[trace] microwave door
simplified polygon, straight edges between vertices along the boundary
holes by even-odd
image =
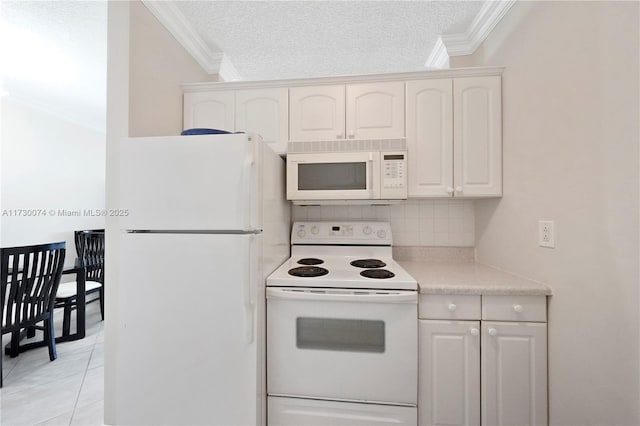
[[[287,199],[292,200],[331,200],[354,199],[380,199],[380,193],[379,152],[358,152],[354,153],[291,154],[287,158]]]

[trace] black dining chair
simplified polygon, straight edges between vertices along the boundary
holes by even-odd
[[[76,250],[77,258],[82,258],[82,253],[83,241],[82,237],[84,233],[104,233],[105,229],[103,227],[102,229],[82,230],[78,230],[74,231],[74,238]]]
[[[12,358],[31,347],[43,346],[41,341],[20,346],[21,331],[29,330],[34,332],[30,337],[35,335],[35,329],[41,329],[44,333],[44,341],[48,345],[50,361],[56,360],[57,356],[54,331],[53,316],[55,297],[60,281],[63,269],[66,250],[65,242],[8,248],[0,248],[0,275],[2,311],[2,335],[11,333],[11,341],[8,353]],[[2,385],[2,357],[0,357],[0,388]],[[42,321],[44,326],[39,325]]]
[[[100,304],[101,317],[104,321],[104,257],[105,237],[104,230],[95,230],[91,231],[78,231],[75,236],[77,247],[79,263],[85,270],[85,296],[95,295],[95,297],[86,297],[86,304],[98,301]],[[60,283],[56,296],[55,308],[64,308],[63,315],[63,326],[62,335],[67,337],[70,333],[71,315],[73,310],[76,310],[78,301],[77,288],[77,284],[75,281]]]

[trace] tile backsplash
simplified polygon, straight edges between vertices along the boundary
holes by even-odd
[[[293,206],[292,215],[292,221],[337,220],[377,220],[390,222],[395,246],[408,246],[473,247],[475,243],[474,226],[474,201],[465,200],[410,200],[398,204],[386,206],[360,206],[356,205],[346,206],[325,205],[321,206]]]

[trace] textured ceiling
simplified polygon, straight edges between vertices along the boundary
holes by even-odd
[[[224,52],[244,80],[253,80],[413,71],[422,69],[439,35],[465,32],[482,6],[484,1],[177,1],[173,2],[212,50]]]
[[[104,129],[106,105],[106,50],[107,6],[105,1],[10,1],[2,0],[0,4],[0,72],[4,92],[9,98],[100,130]]]

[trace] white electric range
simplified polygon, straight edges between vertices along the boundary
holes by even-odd
[[[267,372],[268,422],[269,426],[304,425],[412,425],[417,425],[417,282],[392,259],[392,238],[390,224],[382,222],[295,222],[292,231],[292,257],[267,278]]]

